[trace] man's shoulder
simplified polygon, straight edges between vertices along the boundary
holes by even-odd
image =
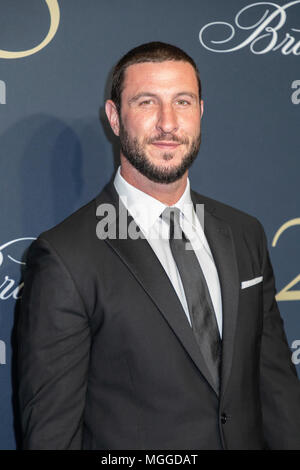
[[[76,210],[56,225],[41,233],[38,238],[47,242],[54,247],[65,245],[72,246],[77,245],[90,238],[95,233],[96,221],[96,198],[94,198],[87,203]]]
[[[86,236],[92,229],[95,234],[96,215],[97,207],[102,204],[114,204],[117,198],[117,193],[114,187],[113,180],[109,181],[95,197],[79,208],[53,227],[41,233],[40,237],[44,239],[48,239],[73,236]]]
[[[205,211],[210,213],[223,220],[231,225],[246,226],[244,227],[255,226],[261,228],[261,223],[255,216],[248,213],[230,205],[220,201],[201,194],[191,189],[191,193],[193,201],[199,204],[204,204]]]

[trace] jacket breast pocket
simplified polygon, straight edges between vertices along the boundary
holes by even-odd
[[[256,282],[246,287],[240,288],[239,305],[239,314],[243,319],[243,325],[247,326],[249,334],[252,331],[261,332],[262,327],[263,323],[263,282],[259,281],[261,282]]]
[[[241,289],[246,289],[262,283],[263,281],[263,277],[262,275],[258,275],[260,276],[252,277],[252,278],[241,282]]]

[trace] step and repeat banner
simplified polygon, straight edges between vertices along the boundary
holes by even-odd
[[[197,191],[236,207],[257,217],[265,228],[276,279],[277,297],[291,351],[291,358],[300,374],[300,154],[300,1],[253,2],[249,0],[87,0],[0,0],[0,325],[0,449],[16,449],[19,441],[19,427],[16,404],[15,353],[14,324],[22,291],[22,277],[28,245],[43,231],[55,225],[95,196],[112,176],[118,164],[118,146],[105,119],[103,104],[108,95],[112,67],[126,51],[142,43],[159,40],[179,46],[192,56],[199,67],[203,86],[204,112],[201,150],[190,172],[191,186]]]

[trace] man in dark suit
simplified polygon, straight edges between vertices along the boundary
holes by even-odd
[[[32,244],[28,256],[21,316],[18,326],[20,397],[25,449],[300,449],[300,387],[275,299],[275,285],[263,227],[254,217],[196,193],[189,188],[188,170],[199,151],[201,121],[203,106],[198,70],[193,60],[178,48],[163,43],[150,43],[134,49],[121,59],[114,70],[111,99],[106,102],[106,111],[112,130],[120,139],[120,166],[113,181],[106,186],[99,196],[54,228],[45,232]]]

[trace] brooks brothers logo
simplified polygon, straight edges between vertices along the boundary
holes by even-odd
[[[13,251],[17,251],[22,250],[21,253],[24,252],[27,243],[28,246],[28,241],[32,241],[36,239],[32,237],[26,237],[12,240],[0,246],[0,271],[9,269],[7,263],[13,262],[14,264],[21,265],[25,265],[25,263],[11,254]],[[23,281],[20,285],[16,280],[11,278],[7,271],[0,277],[0,300],[5,300],[12,299],[16,300],[21,297],[20,292],[23,287]]]
[[[282,6],[272,2],[257,2],[249,5],[241,9],[236,15],[234,19],[234,26],[230,23],[222,21],[217,21],[207,24],[200,29],[199,38],[200,42],[204,47],[210,51],[221,53],[228,53],[238,51],[248,46],[253,54],[265,54],[271,52],[279,51],[284,55],[292,54],[298,56],[300,55],[300,24],[292,24],[292,27],[287,30],[286,23],[288,14],[292,22],[294,17],[299,19],[300,9],[300,0],[289,2]]]
[[[32,241],[36,238],[30,237],[29,237],[12,240],[0,246],[0,271],[1,275],[3,269],[4,273],[0,278],[0,300],[10,300],[8,299],[16,300],[21,297],[20,292],[22,290],[24,283],[20,283],[20,284],[7,273],[11,263],[18,265],[25,265],[25,262],[16,258],[21,258],[20,253],[24,253],[24,250],[28,241]],[[6,365],[6,342],[0,339],[0,365]],[[15,252],[20,252],[18,257]]]
[[[0,58],[9,59],[13,59],[22,58],[34,54],[38,52],[49,44],[55,35],[57,31],[59,25],[60,19],[60,12],[58,2],[57,0],[44,0],[48,8],[50,16],[50,26],[47,34],[41,43],[34,47],[30,49],[21,51],[12,51],[0,50]]]

